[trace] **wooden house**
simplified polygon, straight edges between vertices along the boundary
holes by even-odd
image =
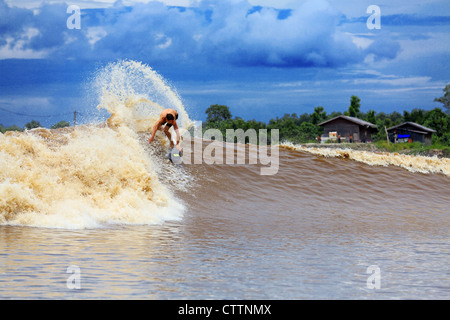
[[[428,128],[413,122],[404,122],[404,123],[388,128],[387,131],[390,141],[394,143],[401,142],[413,142],[418,141],[427,144],[431,144],[432,134],[436,132],[435,130]]]
[[[353,117],[342,115],[336,117],[323,122],[317,125],[323,126],[324,130],[323,137],[329,137],[336,134],[342,138],[347,141],[356,142],[370,142],[372,139],[371,135],[378,129],[376,125],[360,119]]]

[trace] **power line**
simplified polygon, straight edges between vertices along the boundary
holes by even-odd
[[[50,115],[34,115],[22,113],[11,111],[0,107],[0,110],[13,114],[21,116],[32,117],[46,117],[50,118],[51,117],[55,117],[69,115],[73,114],[73,112],[64,113],[60,114]],[[76,111],[75,111],[77,115],[82,115],[80,112]]]

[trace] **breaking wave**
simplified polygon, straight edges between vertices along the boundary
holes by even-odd
[[[373,152],[348,149],[334,148],[322,148],[308,147],[286,143],[285,143],[279,146],[292,150],[307,152],[313,154],[328,157],[342,158],[354,160],[360,162],[373,166],[387,166],[391,165],[400,167],[412,172],[427,174],[428,173],[441,173],[450,177],[450,159],[444,158],[421,156],[417,156],[394,153],[383,152],[377,153]]]
[[[168,144],[166,139],[159,139],[159,145],[149,147],[144,134],[154,122],[163,108],[171,107],[180,113],[180,128],[185,128],[191,123],[179,97],[163,78],[148,66],[135,61],[121,61],[108,65],[97,73],[93,85],[99,93],[99,109],[105,109],[111,114],[106,123],[90,124],[55,130],[37,129],[22,133],[10,132],[0,135],[0,224],[61,228],[84,228],[99,227],[112,224],[152,224],[183,217],[184,205],[173,196],[173,188],[167,182],[170,177],[184,175],[176,167],[170,166],[164,156]],[[164,182],[159,177],[163,169],[166,175]],[[182,183],[189,179],[178,179]]]

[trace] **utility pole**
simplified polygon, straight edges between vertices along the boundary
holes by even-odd
[[[387,130],[385,125],[384,127],[386,134],[387,138],[386,136],[387,140],[388,145],[390,145],[389,135]]]

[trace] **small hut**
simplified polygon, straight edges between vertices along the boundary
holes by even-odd
[[[404,122],[404,123],[388,128],[387,131],[390,141],[394,143],[403,142],[413,142],[418,141],[427,144],[431,144],[432,134],[436,132],[435,130],[428,128],[413,122]]]
[[[323,138],[328,138],[336,136],[340,137],[344,140],[352,142],[368,142],[372,140],[371,136],[377,129],[376,125],[366,121],[353,117],[342,115],[336,117],[323,122],[317,125],[323,126],[324,130]]]

